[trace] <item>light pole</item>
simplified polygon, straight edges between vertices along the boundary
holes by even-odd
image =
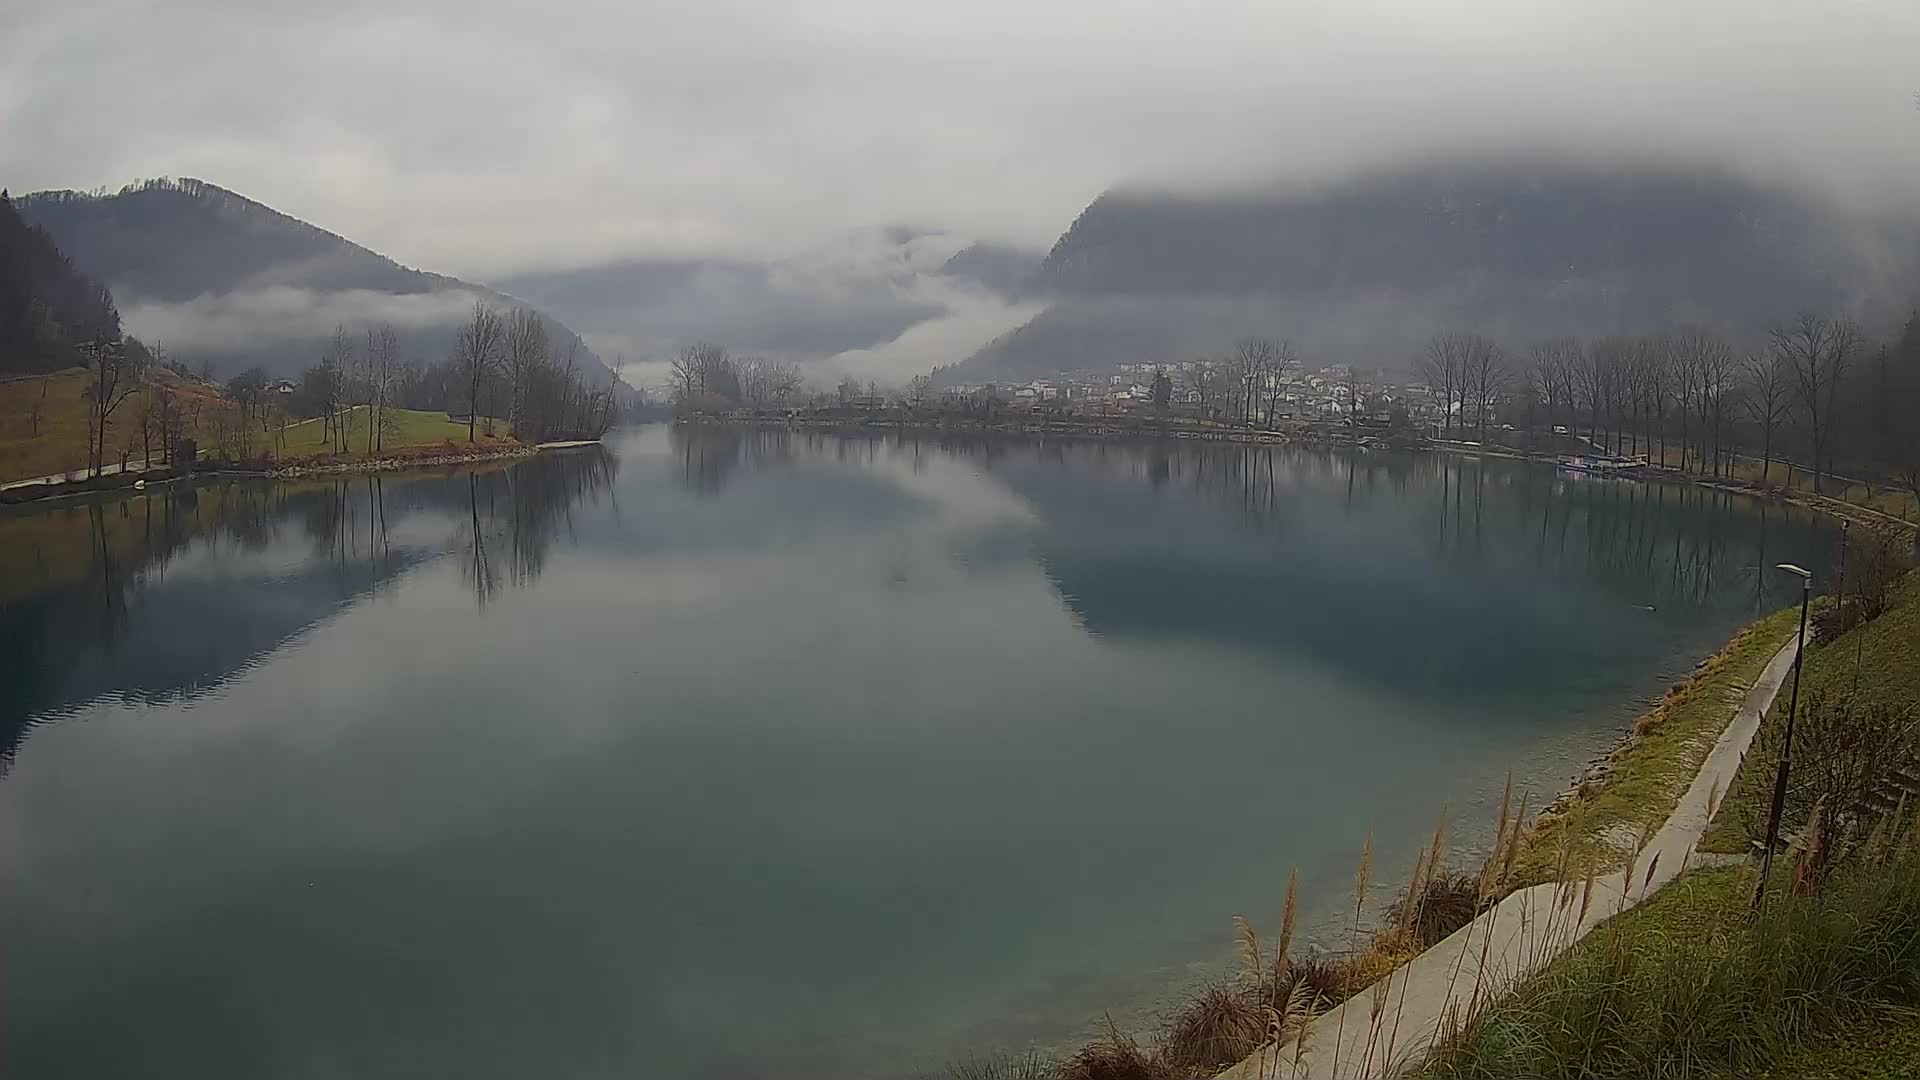
[[[1790,768],[1790,757],[1798,692],[1806,641],[1806,625],[1812,575],[1810,571],[1790,563],[1780,563],[1776,568],[1800,576],[1803,584],[1802,601],[1790,701],[1764,842],[1761,869],[1752,904],[1752,911],[1757,913],[1762,905],[1781,825]]]

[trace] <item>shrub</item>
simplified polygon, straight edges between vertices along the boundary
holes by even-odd
[[[1814,642],[1827,643],[1856,627],[1877,619],[1892,603],[1896,587],[1901,577],[1912,564],[1911,543],[1905,536],[1863,528],[1844,545],[1833,574],[1835,598],[1823,604],[1811,617]]]
[[[1881,702],[1856,703],[1849,694],[1836,695],[1818,687],[1808,692],[1795,726],[1792,779],[1783,816],[1786,822],[1807,821],[1816,806],[1822,806],[1842,829],[1856,824],[1855,816],[1868,808],[1868,796],[1898,767],[1911,761],[1914,747],[1912,710],[1897,710]],[[1748,755],[1749,762],[1765,764],[1769,778],[1785,733],[1777,715],[1762,727]],[[1744,807],[1749,836],[1762,836],[1771,802],[1757,801]]]

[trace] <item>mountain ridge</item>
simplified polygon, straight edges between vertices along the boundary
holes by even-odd
[[[191,178],[141,180],[113,191],[48,190],[19,197],[21,215],[50,234],[69,257],[114,289],[131,330],[162,341],[182,359],[205,357],[225,367],[259,365],[276,375],[293,375],[317,358],[320,340],[335,322],[397,322],[405,349],[427,364],[443,358],[451,344],[453,327],[475,298],[500,307],[525,303],[490,286],[408,266],[335,233],[216,184]],[[599,385],[625,385],[611,367],[583,342],[578,357]],[[580,336],[562,322],[546,315],[557,349]]]
[[[1510,339],[1639,331],[1682,321],[1706,323],[1738,337],[1806,306],[1843,310],[1872,321],[1904,315],[1920,275],[1920,230],[1911,216],[1848,213],[1816,196],[1703,168],[1607,168],[1536,162],[1492,162],[1383,171],[1316,188],[1205,195],[1114,188],[1093,200],[1055,242],[1033,277],[1032,292],[1052,307],[941,374],[947,380],[1027,377],[1114,361],[1173,361],[1221,350],[1248,333],[1289,339],[1323,362],[1405,363],[1434,332],[1471,329]]]

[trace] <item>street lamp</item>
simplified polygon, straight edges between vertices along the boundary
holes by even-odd
[[[1803,586],[1801,609],[1790,701],[1764,842],[1760,874],[1752,904],[1752,911],[1757,913],[1762,905],[1781,824],[1790,768],[1790,756],[1798,692],[1806,641],[1806,624],[1812,577],[1811,571],[1790,563],[1779,563],[1776,568],[1800,576]]]

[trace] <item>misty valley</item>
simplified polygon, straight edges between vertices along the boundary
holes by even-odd
[[[21,4],[0,29],[0,1079],[1256,1080],[1920,1076],[1920,78],[1920,4],[1623,0],[1314,4],[1298,0],[608,3],[169,4]]]

